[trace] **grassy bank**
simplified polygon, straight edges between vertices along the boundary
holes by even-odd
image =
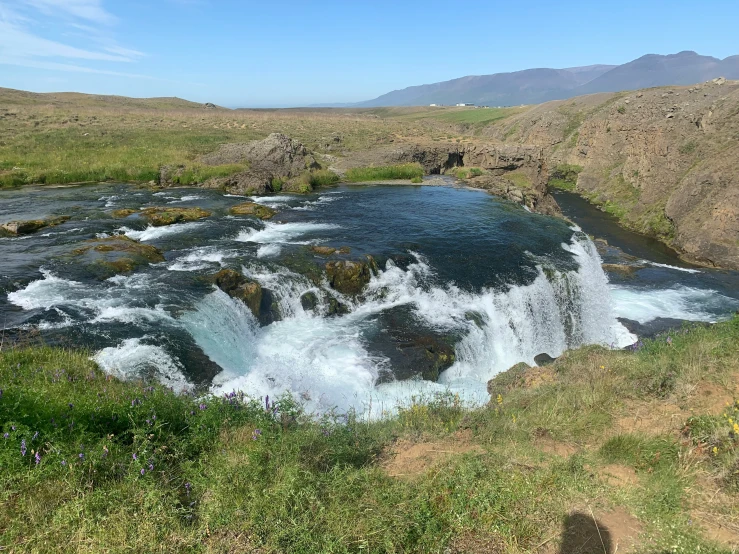
[[[353,168],[348,170],[345,175],[345,180],[352,183],[363,182],[401,179],[406,180],[419,179],[424,175],[424,171],[420,164],[413,163],[393,165]]]
[[[9,551],[60,552],[136,551],[261,552],[570,552],[578,537],[597,538],[621,552],[727,552],[739,529],[736,408],[731,405],[739,371],[739,317],[729,322],[672,333],[628,352],[589,347],[567,353],[552,366],[525,371],[512,369],[493,380],[491,405],[467,411],[454,396],[442,395],[402,408],[395,417],[370,424],[342,414],[311,420],[290,398],[250,400],[238,394],[218,398],[177,395],[157,384],[121,382],[102,374],[84,353],[41,347],[3,350],[0,354],[0,419],[4,436],[0,442],[0,546]]]

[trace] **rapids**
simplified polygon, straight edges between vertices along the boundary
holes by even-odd
[[[228,214],[228,208],[247,199],[201,189],[169,189],[158,193],[126,185],[108,184],[60,189],[42,188],[0,192],[0,220],[25,219],[55,214],[73,215],[70,221],[29,236],[1,239],[0,314],[8,341],[40,335],[46,343],[88,347],[101,368],[120,377],[155,377],[178,390],[207,388],[218,394],[240,389],[253,396],[294,394],[312,411],[355,409],[371,417],[392,410],[412,397],[448,391],[473,404],[487,401],[486,382],[495,374],[544,352],[556,357],[566,349],[588,343],[621,348],[637,340],[617,318],[646,323],[660,318],[711,321],[727,316],[738,307],[738,273],[692,268],[648,247],[632,257],[618,247],[597,245],[580,229],[476,191],[457,188],[447,187],[375,186],[342,186],[317,194],[252,198],[279,211],[269,222]],[[70,260],[69,252],[86,239],[121,234],[161,249],[166,261],[100,281]],[[350,259],[372,254],[381,268],[359,298],[345,298],[316,273],[327,260],[311,253],[310,245],[351,247]],[[457,359],[435,382],[407,377],[413,373],[399,354],[411,339],[428,333],[452,344]],[[227,266],[240,271],[269,291],[279,319],[261,323],[244,304],[215,288],[207,278]],[[120,220],[110,217],[111,210],[165,205],[200,206],[214,214],[198,222],[151,228],[135,216]],[[638,264],[638,271],[629,277],[607,276],[600,265],[607,262]],[[329,315],[330,298],[347,305],[349,313]],[[311,291],[319,301],[314,310],[305,308],[300,298]]]

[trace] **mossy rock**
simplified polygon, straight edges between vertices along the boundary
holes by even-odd
[[[3,236],[15,236],[32,234],[46,227],[58,225],[69,220],[70,216],[60,216],[51,218],[34,220],[18,221],[12,221],[4,224],[0,224],[0,231]]]
[[[210,216],[212,212],[196,207],[169,208],[165,207],[153,207],[142,210],[141,214],[151,225],[156,227],[169,225],[177,223],[195,221]]]
[[[351,248],[347,246],[343,246],[339,248],[332,247],[326,246],[312,246],[308,249],[317,255],[324,256],[330,256],[336,253],[345,255],[351,253]]]
[[[377,274],[378,267],[373,257],[368,255],[365,261],[357,261],[345,260],[328,262],[325,267],[329,282],[332,288],[343,294],[350,295],[358,295],[369,282],[373,274]]]
[[[245,215],[254,216],[260,219],[265,220],[271,219],[277,212],[277,211],[255,202],[246,202],[232,207],[230,210],[231,214],[236,215]]]
[[[85,266],[96,278],[105,279],[117,274],[129,273],[149,263],[159,263],[165,261],[163,254],[156,247],[138,242],[123,235],[119,235],[100,239],[87,240],[83,246],[72,251],[72,257],[84,259],[75,263]]]
[[[493,398],[499,394],[506,393],[516,388],[520,388],[524,382],[524,374],[532,368],[526,362],[519,362],[507,370],[500,373],[487,382],[487,391]]]
[[[255,317],[259,318],[263,292],[260,284],[245,277],[240,273],[232,269],[224,269],[217,273],[213,278],[216,285],[224,292],[233,298],[239,299],[251,310]]]
[[[134,214],[139,210],[131,209],[118,209],[111,212],[112,217],[122,219]]]

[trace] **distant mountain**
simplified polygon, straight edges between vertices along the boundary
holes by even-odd
[[[671,55],[647,55],[622,65],[596,65],[559,69],[539,68],[507,73],[464,77],[437,83],[410,87],[385,94],[375,99],[355,104],[356,107],[403,106],[437,104],[473,103],[479,105],[504,106],[539,103],[597,92],[613,92],[659,86],[693,84],[721,76],[731,79],[739,79],[739,56],[733,56],[722,60],[688,51]]]

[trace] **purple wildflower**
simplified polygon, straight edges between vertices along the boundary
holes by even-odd
[[[252,436],[252,440],[256,441],[262,433],[263,432],[259,429],[255,429]]]
[[[140,471],[141,476],[144,476],[145,474],[145,469],[142,468]]]
[[[268,411],[270,410],[269,394],[265,398],[265,410]]]
[[[9,437],[9,433],[5,432],[7,433],[3,433],[5,434],[3,435],[4,439],[8,439]]]
[[[672,345],[672,341],[671,337],[668,336],[666,340],[666,341],[668,345]]]
[[[66,466],[67,463],[66,460],[62,460],[61,463],[62,466]]]
[[[11,426],[11,430],[14,431],[16,431],[16,426]]]
[[[80,453],[79,455],[79,459],[82,460],[84,460],[84,453]]]
[[[134,453],[132,455],[133,460],[137,460],[137,455],[138,454]]]
[[[148,465],[149,471],[153,471],[154,467],[153,464],[149,463],[151,464]]]
[[[199,404],[199,409],[202,411],[206,409],[207,407],[207,405],[203,403]]]
[[[191,495],[190,494],[191,487],[191,483],[187,482],[184,485],[184,486],[186,490],[187,496]]]
[[[38,430],[33,436],[31,440],[33,441],[37,439],[39,432],[38,434]]]
[[[37,452],[35,454],[35,464],[38,466],[41,460],[40,454],[41,453]]]
[[[0,389],[0,398],[2,398],[3,393],[3,389]]]
[[[21,442],[21,447],[20,449],[22,456],[25,456],[27,451],[26,442],[24,438]]]

